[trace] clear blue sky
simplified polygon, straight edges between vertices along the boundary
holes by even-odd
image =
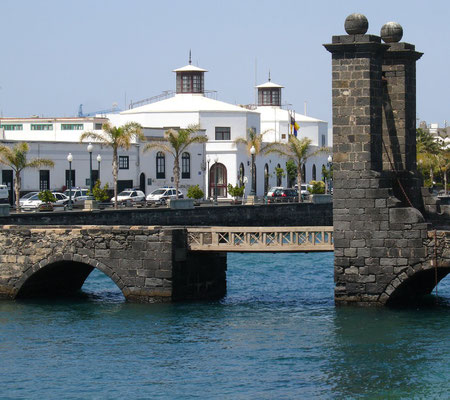
[[[403,41],[415,44],[417,50],[426,53],[418,63],[417,76],[417,114],[419,119],[442,124],[450,118],[447,98],[449,91],[450,1],[384,0],[375,1],[333,0],[286,1],[250,0],[230,0],[112,1],[108,0],[48,1],[0,0],[0,116],[26,117],[35,114],[46,116],[75,116],[81,102],[86,112],[110,108],[116,101],[122,109],[131,100],[139,100],[175,87],[173,69],[186,65],[191,48],[193,63],[207,69],[205,88],[218,91],[218,100],[241,104],[254,102],[255,60],[257,65],[257,83],[265,83],[270,68],[273,81],[285,86],[283,100],[302,113],[307,100],[309,115],[331,122],[331,56],[321,45],[331,41],[332,35],[345,33],[343,26],[346,16],[356,11],[365,14],[369,21],[369,33],[379,34],[381,26],[388,21],[398,21],[404,28]]]

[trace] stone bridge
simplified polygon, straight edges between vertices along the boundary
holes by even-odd
[[[134,302],[160,302],[190,299],[221,298],[226,294],[226,254],[201,252],[191,253],[187,251],[185,230],[178,228],[131,226],[91,226],[45,227],[3,226],[0,235],[0,297],[13,299],[17,298],[44,295],[66,295],[79,290],[93,269],[97,268],[111,278],[120,289],[127,300]]]

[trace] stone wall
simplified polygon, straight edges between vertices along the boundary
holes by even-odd
[[[422,54],[415,52],[414,46],[406,43],[397,43],[401,38],[399,25],[391,23],[386,26],[395,28],[395,37],[384,36],[385,44],[381,43],[381,37],[366,34],[368,23],[366,18],[359,14],[353,14],[346,19],[347,35],[333,36],[332,43],[324,45],[332,55],[333,134],[334,200],[333,208],[335,261],[335,300],[337,304],[353,304],[368,305],[400,303],[430,292],[430,287],[430,246],[428,242],[428,227],[420,210],[424,210],[415,160],[415,62]],[[443,260],[439,268],[441,279],[447,272],[447,260]]]
[[[266,205],[199,207],[189,210],[173,210],[165,208],[122,209],[116,210],[111,209],[89,212],[75,211],[71,212],[29,213],[14,214],[0,219],[0,223],[4,225],[124,225],[163,226],[331,226],[333,223],[332,204],[292,203],[287,204],[270,204]]]
[[[127,300],[135,302],[159,302],[197,298],[218,298],[225,294],[225,281],[226,259],[216,254],[205,255],[202,260],[188,254],[186,248],[186,236],[183,229],[129,227],[97,226],[55,228],[4,226],[0,234],[0,297],[11,298],[41,294],[66,294],[79,290],[93,268],[99,269],[112,279],[123,293]],[[208,274],[198,272],[202,269],[210,266]]]

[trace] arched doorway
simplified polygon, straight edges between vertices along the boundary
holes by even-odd
[[[269,190],[269,168],[267,162],[264,167],[264,195],[268,195],[267,194]]]
[[[312,169],[312,180],[314,180],[315,182],[316,178],[316,166],[317,165],[313,164]]]
[[[281,187],[282,185],[282,179],[283,173],[280,164],[277,164],[276,173],[277,181],[277,185],[275,186]]]
[[[145,188],[146,187],[145,182],[145,173],[141,173],[140,176],[139,183],[140,181],[139,187],[142,192],[146,193]]]
[[[301,169],[302,181],[304,183],[306,183],[306,169],[305,164],[303,164]]]
[[[218,198],[219,197],[227,197],[227,172],[226,168],[223,164],[219,163],[214,163],[211,167],[209,177],[210,175],[209,188],[209,197],[215,197],[216,194]]]

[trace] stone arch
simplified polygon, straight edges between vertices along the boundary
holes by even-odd
[[[122,280],[108,265],[84,255],[74,254],[62,254],[60,253],[44,259],[26,269],[20,278],[14,285],[14,298],[19,297],[29,297],[41,293],[46,290],[54,290],[54,294],[66,294],[74,292],[78,290],[83,286],[84,282],[94,268],[98,269],[110,278],[117,286],[126,298],[128,293]]]
[[[395,277],[385,288],[379,299],[382,304],[392,306],[406,304],[413,304],[426,295],[431,294],[436,285],[450,273],[450,263],[443,263],[436,268],[429,260],[406,268]]]

